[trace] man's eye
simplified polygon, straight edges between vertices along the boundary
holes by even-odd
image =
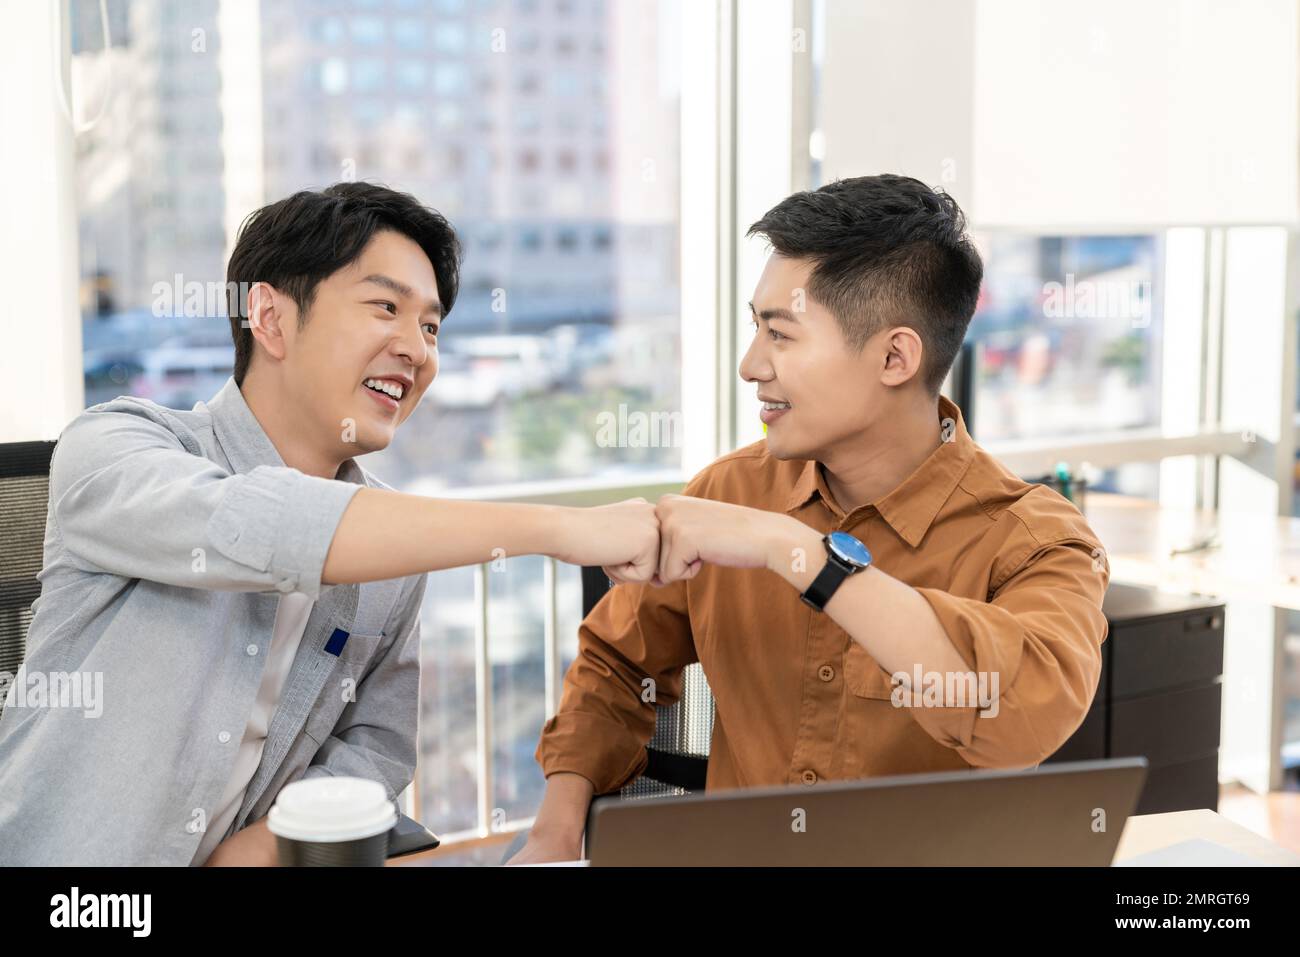
[[[783,334],[774,329],[769,328],[769,334],[773,340],[780,340],[788,338]]]
[[[429,332],[436,338],[438,331],[438,325],[434,323],[424,323],[424,328]]]
[[[376,301],[371,304],[380,306],[395,316],[397,312],[397,308],[396,304],[390,301]]]

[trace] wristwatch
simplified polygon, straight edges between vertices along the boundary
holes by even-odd
[[[818,611],[822,611],[835,592],[846,578],[867,568],[872,562],[872,555],[861,541],[846,532],[834,531],[823,537],[828,559],[827,563],[808,588],[801,596],[802,601]]]

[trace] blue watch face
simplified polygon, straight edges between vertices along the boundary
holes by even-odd
[[[861,567],[869,566],[873,558],[863,543],[853,536],[845,532],[835,531],[828,536],[831,548],[842,558],[851,563]]]

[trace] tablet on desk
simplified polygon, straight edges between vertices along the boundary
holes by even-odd
[[[392,858],[438,847],[440,843],[439,838],[418,822],[399,813],[397,822],[389,834],[389,849],[387,857]]]

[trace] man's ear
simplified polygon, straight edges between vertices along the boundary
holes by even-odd
[[[882,383],[893,386],[900,385],[919,374],[922,366],[924,349],[921,339],[911,327],[898,327],[891,330],[885,345],[885,356]]]
[[[284,296],[266,282],[256,282],[248,291],[248,320],[250,332],[255,340],[269,355],[278,360],[285,359],[286,345],[281,325],[287,308]]]

